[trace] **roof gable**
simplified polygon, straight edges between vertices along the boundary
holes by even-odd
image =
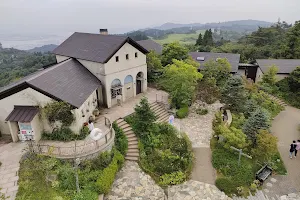
[[[240,59],[240,54],[225,53],[221,53],[203,52],[189,52],[190,56],[196,61],[200,63],[200,69],[202,69],[204,68],[204,64],[210,60],[214,60],[214,61],[218,58],[227,58],[227,59],[231,66],[231,72],[237,73],[236,72],[238,71],[238,67]],[[201,58],[202,59],[197,59],[197,58]]]
[[[153,50],[154,51],[158,54],[162,54],[163,46],[158,43],[150,39],[146,40],[137,41],[138,45],[139,44],[149,51]]]
[[[295,70],[296,68],[296,67],[300,66],[300,59],[256,59],[256,61],[263,73],[267,72],[270,67],[274,65],[277,67],[278,67],[278,74],[288,74]]]
[[[95,90],[101,85],[100,81],[75,59],[69,59],[53,66],[28,76],[17,82],[7,86],[0,91],[0,99],[7,97],[29,87],[55,100],[67,102],[78,109],[92,93]]]
[[[53,51],[54,54],[66,56],[74,58],[86,60],[100,63],[104,63],[108,62],[113,55],[127,42],[139,50],[143,53],[148,53],[148,51],[140,45],[127,36],[107,35],[96,34],[84,33],[80,33],[76,32],[73,34],[60,45],[55,49]]]

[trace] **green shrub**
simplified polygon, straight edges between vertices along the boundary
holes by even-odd
[[[57,121],[60,121],[63,125],[64,126],[70,126],[75,119],[75,117],[73,113],[72,114],[73,107],[69,104],[65,102],[52,101],[44,106],[43,110],[48,121],[53,124],[54,123]]]
[[[88,127],[87,126],[83,126],[81,130],[80,131],[80,135],[84,135],[87,136],[90,132]]]
[[[109,193],[114,180],[116,174],[123,164],[124,162],[124,158],[122,154],[119,151],[115,150],[114,151],[114,156],[112,161],[107,168],[106,168],[101,172],[96,184],[98,188],[98,192],[101,194],[105,194]]]
[[[81,166],[81,169],[83,169],[87,168],[91,170],[102,170],[107,167],[112,162],[113,156],[114,156],[112,151],[105,151],[100,154],[95,158],[91,160],[84,161],[80,166]]]
[[[237,128],[238,129],[242,129],[243,126],[246,120],[244,115],[243,113],[237,114],[233,114],[232,112],[232,122],[230,126],[231,127]]]
[[[165,174],[161,176],[160,175],[160,180],[159,184],[163,186],[172,185],[176,185],[182,183],[186,180],[186,174],[182,173],[184,172],[179,171],[178,172],[174,172],[170,174]]]
[[[42,139],[45,140],[51,140],[64,141],[68,141],[81,140],[85,139],[88,133],[86,128],[84,127],[81,129],[80,134],[75,134],[70,128],[66,127],[63,127],[59,129],[57,128],[52,131],[52,133],[51,133],[44,131],[42,134]]]
[[[176,113],[177,117],[181,119],[186,117],[188,115],[189,109],[187,106],[185,107],[183,107],[179,109]]]
[[[128,146],[128,140],[122,129],[117,126],[116,122],[113,123],[113,128],[115,131],[115,145],[118,151],[119,151],[125,156],[127,152]]]
[[[88,190],[81,190],[80,193],[76,193],[73,198],[73,200],[97,200],[98,198],[98,194],[95,192]]]
[[[208,109],[202,108],[198,108],[196,111],[197,114],[202,115],[206,115],[208,113]]]
[[[223,125],[218,125],[220,126],[216,127],[215,132],[218,135],[222,135],[225,139],[225,143],[224,147],[228,149],[230,149],[231,146],[242,149],[247,146],[247,136],[243,133],[241,129],[237,129],[233,127],[228,128],[227,126]]]
[[[236,193],[237,191],[236,183],[230,178],[224,177],[220,177],[222,178],[217,178],[215,183],[218,189],[224,192],[225,194],[230,195]]]

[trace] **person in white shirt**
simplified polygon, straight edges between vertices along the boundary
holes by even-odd
[[[118,106],[122,106],[121,102],[122,104],[122,95],[121,94],[117,94],[116,99],[117,97],[117,102]]]
[[[88,126],[88,127],[91,132],[94,128],[94,125],[92,121],[90,120],[89,119]]]

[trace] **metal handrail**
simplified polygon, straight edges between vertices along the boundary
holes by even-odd
[[[30,152],[34,152],[39,154],[48,155],[59,158],[72,158],[84,156],[89,155],[95,153],[108,146],[114,138],[114,134],[111,121],[107,117],[103,117],[105,118],[105,124],[109,129],[105,132],[104,137],[96,141],[92,141],[86,142],[85,141],[83,145],[77,145],[78,141],[74,141],[75,145],[73,146],[57,146],[46,144],[33,144],[32,141],[28,144]],[[105,141],[103,145],[103,142],[103,138],[105,138]]]

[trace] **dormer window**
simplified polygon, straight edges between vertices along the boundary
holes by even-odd
[[[130,59],[129,58],[129,54],[126,54],[126,60]]]
[[[116,58],[116,62],[119,62],[119,56],[114,57]]]
[[[138,53],[136,51],[135,53],[135,58],[139,57],[138,56]]]

